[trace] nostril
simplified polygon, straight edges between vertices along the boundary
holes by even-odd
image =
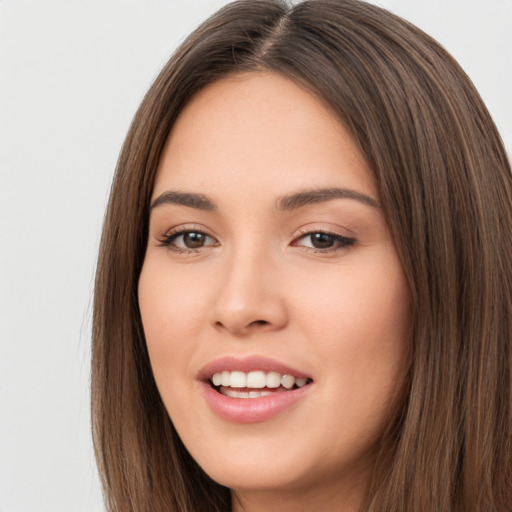
[[[229,323],[226,323],[221,320],[217,320],[219,321],[215,321],[214,325],[216,329],[225,329],[233,333],[242,334],[248,334],[254,329],[258,330],[258,328],[267,327],[272,325],[272,322],[264,320],[256,320],[248,322],[247,323],[243,322],[238,323],[234,321]]]
[[[268,325],[268,322],[264,320],[256,320],[258,321],[254,321],[249,325]]]

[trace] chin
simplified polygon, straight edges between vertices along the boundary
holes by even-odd
[[[233,490],[244,491],[254,491],[274,493],[301,493],[307,490],[329,486],[336,488],[341,485],[355,486],[365,479],[371,454],[366,452],[363,458],[360,453],[347,445],[344,458],[338,451],[336,458],[332,456],[326,446],[312,438],[300,437],[298,431],[276,430],[269,436],[263,435],[261,431],[239,437],[222,437],[213,442],[201,446],[197,445],[191,446],[191,454],[206,474],[217,483]]]
[[[186,438],[185,443],[191,455],[207,475],[219,484],[232,489],[257,490],[288,488],[294,487],[294,483],[303,484],[306,476],[311,473],[312,463],[304,452],[303,447],[290,445],[288,436],[288,447],[285,443],[286,437],[274,435],[270,440],[255,433],[240,437],[228,439],[224,436],[213,441],[200,445],[187,446]]]
[[[219,465],[203,467],[207,475],[216,482],[226,487],[234,490],[255,491],[283,491],[304,488],[308,479],[305,474],[289,467],[288,464],[274,464],[271,462],[262,463],[253,461],[240,464],[227,465],[221,468]]]

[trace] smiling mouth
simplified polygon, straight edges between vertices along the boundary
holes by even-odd
[[[291,391],[308,385],[313,382],[311,378],[298,377],[273,371],[268,372],[260,371],[252,371],[247,373],[240,371],[224,371],[213,374],[209,379],[212,388],[221,394],[228,397],[235,398],[251,399],[274,395],[276,393]]]

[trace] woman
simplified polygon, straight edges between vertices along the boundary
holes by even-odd
[[[512,189],[510,167],[496,128],[467,76],[439,45],[413,26],[379,8],[354,0],[315,0],[289,7],[278,1],[260,0],[229,4],[195,31],[165,66],[138,110],[121,154],[106,217],[97,271],[93,341],[93,415],[96,452],[110,511],[342,510],[347,511],[504,511],[512,509],[511,407]]]

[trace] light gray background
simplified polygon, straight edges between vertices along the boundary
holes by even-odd
[[[93,274],[103,213],[118,153],[130,121],[144,92],[176,46],[202,19],[227,2],[220,0],[166,1],[119,0],[85,1],[0,0],[0,512],[98,512],[103,510],[93,458],[89,427],[90,318]],[[459,60],[479,89],[497,123],[508,148],[512,152],[512,0],[374,0],[431,33]]]

